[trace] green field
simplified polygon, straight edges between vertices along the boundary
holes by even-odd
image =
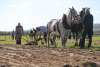
[[[7,41],[12,41],[12,37],[9,35],[5,37],[5,36],[0,36],[0,40],[4,40],[7,39]],[[92,38],[93,41],[100,41],[100,36],[94,36]],[[22,40],[26,39],[26,40],[30,40],[30,38],[29,35],[25,35],[21,37],[24,38]],[[71,37],[71,40],[73,40],[73,38]],[[57,40],[60,40],[56,38]],[[70,40],[70,39],[67,39]],[[86,40],[88,40],[86,39]],[[42,36],[43,37],[43,36]],[[34,39],[34,38],[33,38]],[[61,39],[61,38],[60,39]]]
[[[6,42],[4,41],[0,41],[0,44],[16,44],[15,40],[13,41],[12,42],[11,36],[6,36],[7,41]],[[74,44],[67,44],[66,42],[66,48],[81,48],[77,46],[74,47]],[[100,49],[100,45],[93,45],[88,49],[93,49],[97,50]],[[100,36],[93,36],[92,39],[94,41],[100,41]],[[27,36],[23,36],[21,37],[27,40],[31,40],[30,39],[28,35]],[[0,40],[5,40],[5,36],[0,36]],[[41,43],[38,43],[38,46],[48,46],[46,44],[42,45]],[[61,47],[62,48],[64,46],[60,46],[62,45],[57,43],[57,47]],[[23,45],[27,43],[28,42],[22,42],[21,44]],[[54,45],[52,44],[50,44],[50,47],[54,47]],[[87,46],[86,48],[87,45],[85,45],[85,49],[87,49]],[[70,39],[73,40],[73,38]],[[43,36],[42,35],[42,37],[43,37]],[[33,37],[33,39],[34,39],[34,38]],[[23,40],[23,39],[22,38],[22,40]],[[59,39],[58,38],[58,40],[59,40]],[[69,40],[69,39],[68,38],[68,40]],[[86,38],[86,40],[87,40],[87,39]]]

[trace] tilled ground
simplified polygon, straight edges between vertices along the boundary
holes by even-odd
[[[31,45],[16,45],[10,44],[12,45],[4,44],[0,44],[0,66],[3,67],[100,67],[100,51],[85,49],[81,49],[69,48],[71,49],[65,48],[50,48],[38,46],[33,45],[29,46]]]

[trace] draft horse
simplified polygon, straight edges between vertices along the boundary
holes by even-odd
[[[47,32],[47,47],[49,47],[49,41],[51,32],[53,32],[53,41],[55,48],[57,48],[55,40],[56,36],[61,36],[62,40],[63,49],[64,47],[65,49],[65,45],[67,40],[68,35],[71,33],[71,29],[74,24],[74,22],[71,26],[72,18],[73,20],[75,16],[76,17],[78,18],[79,15],[78,14],[76,10],[72,7],[73,8],[69,8],[69,12],[68,13],[63,15],[62,19],[58,20],[60,19],[54,19],[50,20],[47,24],[47,28],[46,26],[47,30],[46,28]],[[75,20],[73,21],[75,22],[79,20],[77,19]]]
[[[73,27],[72,27],[71,31],[72,33],[76,33],[76,39],[75,46],[78,46],[78,38],[79,36],[77,35],[81,34],[80,38],[82,35],[82,31],[84,26],[83,23],[78,22],[77,21]],[[83,19],[85,14],[85,9],[87,8],[82,8],[82,9],[79,14],[81,19]],[[81,37],[80,39],[79,45],[80,47]],[[75,18],[73,19],[77,19],[79,18]],[[89,7],[89,9],[90,9],[90,8]]]

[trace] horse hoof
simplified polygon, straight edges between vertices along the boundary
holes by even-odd
[[[48,45],[47,48],[49,49]]]
[[[79,45],[75,43],[75,46],[77,46]]]
[[[81,46],[81,43],[79,43],[79,46]]]
[[[56,46],[55,48],[57,48]]]
[[[65,49],[67,47],[62,47]]]

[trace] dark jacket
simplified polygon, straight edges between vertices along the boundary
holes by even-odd
[[[84,25],[93,25],[93,17],[90,13],[86,13],[84,16],[83,20],[81,21],[84,22]]]
[[[23,31],[23,27],[21,26],[16,26],[15,32],[15,36],[17,34],[24,34]]]

